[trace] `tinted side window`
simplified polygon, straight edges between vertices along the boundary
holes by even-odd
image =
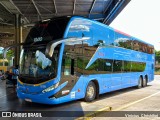
[[[134,72],[143,72],[145,69],[146,63],[140,62],[132,62],[132,64],[131,71]]]
[[[124,48],[128,49],[132,49],[132,41],[130,40],[128,40],[124,43],[126,47]]]
[[[126,72],[130,72],[131,70],[131,62],[129,61],[124,61],[123,71]]]
[[[90,66],[86,69],[85,68],[87,65],[89,61],[89,59],[85,58],[83,62],[85,63],[83,63],[84,69],[84,74],[101,74],[112,73],[112,66],[113,60],[99,59],[98,59]]]
[[[133,43],[133,50],[138,51],[139,51],[139,42],[134,40]]]
[[[99,66],[98,64],[98,69],[97,69],[99,74],[113,73],[112,72],[112,68],[113,60],[105,59],[99,59],[98,62]]]
[[[128,39],[124,38],[124,40],[122,37],[121,41],[119,41],[118,45],[119,43],[119,47],[122,47],[128,49],[132,49],[132,41]]]
[[[139,42],[139,51],[142,52],[143,52],[143,43]]]
[[[122,70],[122,61],[120,60],[114,60],[113,65],[113,72],[118,73],[120,73]]]
[[[147,46],[147,53],[152,54],[154,54],[154,48],[151,46]]]
[[[142,62],[140,62],[139,65],[139,72],[143,72],[145,69],[146,64]]]
[[[113,61],[113,60],[106,59],[108,60],[104,60],[104,71],[106,71],[106,73],[112,73]]]
[[[150,54],[154,54],[154,47],[146,44],[138,41],[136,40],[135,39],[132,43],[132,48],[133,50],[142,52]]]
[[[142,51],[142,52],[147,53],[147,45],[146,44],[142,44],[142,49],[141,47]]]
[[[90,60],[90,58],[86,57],[85,57],[83,61],[83,65],[84,71],[83,69],[84,74],[98,74],[99,63],[97,59],[92,65],[90,65],[86,70],[86,67],[88,64]]]
[[[78,60],[76,62],[77,68],[76,66],[76,71],[81,74],[83,74],[83,71],[85,67],[83,63],[83,56],[78,56],[76,60]]]

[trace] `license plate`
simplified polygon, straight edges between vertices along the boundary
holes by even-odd
[[[25,101],[29,102],[33,102],[32,101],[31,99],[25,99]]]

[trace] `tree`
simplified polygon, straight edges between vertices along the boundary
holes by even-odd
[[[12,50],[10,50],[8,51],[6,56],[8,57],[6,57],[9,61],[13,56],[14,58],[14,51]],[[0,59],[3,59],[3,54],[1,52],[0,57]]]
[[[14,58],[14,51],[13,50],[9,50],[7,53],[7,59],[10,60],[13,56]]]
[[[157,60],[159,64],[160,62],[160,51],[155,51],[155,56],[156,62]]]
[[[2,52],[0,55],[0,59],[4,59],[3,58]]]

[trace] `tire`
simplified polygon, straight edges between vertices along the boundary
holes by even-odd
[[[143,82],[143,87],[146,87],[147,85],[147,76],[145,76]]]
[[[96,96],[96,87],[94,83],[95,82],[90,81],[87,87],[86,91],[85,98],[84,98],[86,102],[90,102],[94,100]]]
[[[137,88],[139,89],[142,88],[142,83],[143,85],[142,81],[143,83],[142,78],[143,77],[139,77],[138,84]]]

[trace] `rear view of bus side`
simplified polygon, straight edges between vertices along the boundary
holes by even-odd
[[[17,93],[19,98],[30,101],[35,102],[47,104],[57,104],[74,100],[84,98],[86,102],[93,101],[100,94],[125,88],[135,86],[139,88],[147,86],[147,83],[154,80],[154,47],[151,45],[136,38],[121,32],[101,23],[87,19],[82,17],[75,16],[68,19],[62,38],[57,39],[53,42],[49,41],[45,43],[43,40],[43,36],[36,37],[38,40],[37,45],[41,46],[41,42],[43,42],[43,49],[47,49],[46,52],[41,52],[41,47],[37,47],[35,51],[35,56],[37,54],[41,54],[46,55],[46,62],[48,61],[48,66],[52,64],[53,61],[57,65],[49,70],[54,70],[54,75],[49,78],[45,78],[45,80],[40,82],[28,82],[27,79],[31,81],[38,72],[38,68],[34,67],[35,74],[32,77],[32,79],[29,78],[30,74],[24,81],[24,74],[22,71],[25,62],[20,63],[21,65],[20,75],[18,83]],[[52,53],[51,49],[55,51],[49,57],[45,54]],[[42,67],[40,69],[47,69],[44,62],[44,66],[38,65]],[[23,47],[25,53],[25,44]],[[45,71],[49,76],[48,71]],[[33,61],[30,65],[35,63]],[[48,48],[45,46],[50,46]],[[26,73],[31,74],[31,72]],[[62,19],[66,19],[65,17]]]

